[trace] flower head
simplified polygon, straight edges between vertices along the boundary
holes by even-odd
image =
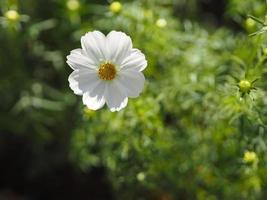
[[[111,3],[109,8],[111,12],[115,13],[119,13],[120,12],[122,8],[122,4],[120,2],[116,1],[115,1]]]
[[[102,108],[105,102],[111,111],[119,111],[127,105],[128,97],[138,97],[143,88],[145,79],[142,72],[147,67],[147,62],[144,55],[140,50],[133,48],[131,38],[124,33],[115,31],[111,31],[107,36],[98,31],[94,31],[86,34],[81,38],[81,42],[82,48],[73,50],[67,57],[67,62],[72,69],[74,70],[68,78],[70,87],[74,92],[75,94],[83,96],[83,102],[89,109],[96,110]]]

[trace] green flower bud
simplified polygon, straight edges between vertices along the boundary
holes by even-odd
[[[80,8],[80,4],[78,0],[68,0],[66,4],[67,8],[72,11],[75,11],[79,9]]]
[[[253,19],[249,18],[247,18],[245,22],[245,25],[247,29],[251,29],[255,27],[256,23]]]
[[[241,80],[238,85],[239,87],[240,92],[245,93],[249,93],[252,88],[252,83],[250,81],[246,80]]]
[[[144,172],[139,172],[136,176],[137,180],[141,182],[143,182],[144,181],[146,177]]]
[[[19,13],[15,10],[9,10],[3,15],[9,20],[15,22],[19,20],[20,18],[20,17]]]
[[[252,151],[245,151],[243,158],[243,162],[248,163],[253,163],[258,161],[258,158],[256,153]]]
[[[156,24],[159,28],[163,28],[167,25],[167,21],[165,19],[161,18],[157,20],[156,23]]]

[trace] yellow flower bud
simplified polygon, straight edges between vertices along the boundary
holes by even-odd
[[[252,86],[251,82],[250,82],[247,80],[241,80],[238,85],[239,85],[239,88],[240,92],[245,93],[249,93],[252,88]]]
[[[110,11],[114,13],[119,13],[120,12],[122,8],[122,4],[120,2],[116,1],[115,1],[111,3],[109,7]]]
[[[75,11],[79,9],[80,8],[80,4],[78,0],[68,0],[66,4],[67,8],[72,11]]]
[[[156,21],[156,26],[159,26],[157,27],[163,28],[167,25],[167,21],[165,19],[161,18]]]
[[[9,10],[4,14],[7,19],[11,21],[18,21],[20,17],[19,13],[15,10]]]
[[[246,163],[254,163],[258,161],[258,158],[256,153],[252,151],[245,151],[243,158],[243,161]]]

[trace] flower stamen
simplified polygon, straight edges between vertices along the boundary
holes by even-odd
[[[117,71],[116,73],[116,69],[114,65],[110,63],[103,63],[105,64],[101,64],[98,71],[98,76],[99,74],[100,79],[105,80],[113,80],[115,78]]]

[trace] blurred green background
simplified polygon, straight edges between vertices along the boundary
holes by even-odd
[[[104,0],[0,0],[0,174],[0,200],[74,200],[78,199],[101,200],[117,199],[122,200],[185,200],[189,199],[208,200],[225,199],[229,200],[258,199],[266,199],[267,193],[267,95],[267,39],[265,31],[267,4],[262,0],[141,0],[115,2]],[[134,46],[144,52],[148,61],[148,66],[145,71],[146,80],[145,89],[139,98],[129,100],[128,106],[121,112],[111,113],[106,107],[96,112],[85,108],[80,97],[73,94],[68,85],[68,77],[72,70],[66,64],[66,57],[72,49],[80,48],[80,37],[89,31],[99,30],[106,34],[112,30],[120,30],[131,36]],[[262,29],[262,33],[251,38],[247,35]],[[262,20],[262,24],[246,16],[250,14]]]

